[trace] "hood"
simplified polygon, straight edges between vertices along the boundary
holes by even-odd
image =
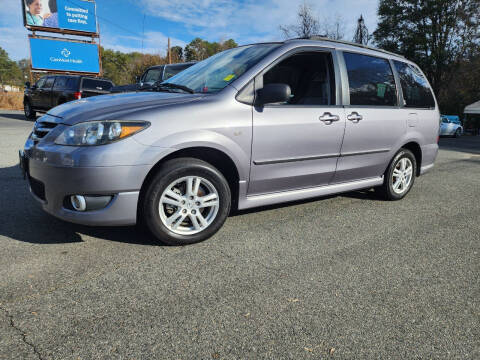
[[[164,92],[149,92],[147,93],[125,93],[109,95],[102,95],[65,103],[50,110],[48,114],[57,118],[59,123],[70,125],[90,120],[113,120],[134,111],[147,110],[177,104],[195,101],[202,99],[205,95],[199,94],[170,93]]]

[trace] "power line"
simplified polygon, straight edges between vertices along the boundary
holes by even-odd
[[[96,17],[99,19],[101,19],[106,22],[111,24],[112,25],[117,27],[117,28],[121,29],[126,32],[127,32],[139,37],[143,37],[140,34],[133,31],[127,28],[115,23],[112,21],[97,14],[96,13]],[[87,10],[87,9],[83,7],[84,6],[72,0],[65,0],[68,2],[82,9]]]

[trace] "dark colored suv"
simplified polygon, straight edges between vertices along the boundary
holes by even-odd
[[[151,91],[155,83],[164,81],[195,64],[195,62],[188,62],[186,63],[180,63],[174,64],[153,66],[147,69],[140,78],[136,84],[130,84],[121,86],[117,86],[112,89],[111,93],[116,93],[136,91]]]
[[[24,96],[24,109],[26,118],[36,118],[36,112],[46,112],[56,106],[70,101],[93,96],[108,94],[114,85],[110,80],[106,79],[96,78],[74,75],[52,75],[41,77],[32,87],[27,81]]]

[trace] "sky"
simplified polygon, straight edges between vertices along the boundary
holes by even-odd
[[[149,0],[97,0],[97,12],[102,46],[124,52],[136,51],[164,55],[166,51],[169,36],[172,46],[184,46],[197,37],[211,41],[220,41],[233,38],[239,45],[265,41],[276,41],[284,39],[278,26],[295,24],[297,9],[305,0]],[[371,33],[375,30],[377,21],[376,13],[378,4],[377,0],[307,0],[319,22],[333,21],[338,16],[345,25],[345,40],[352,40],[358,17],[362,14]],[[29,48],[27,40],[28,31],[24,27],[20,0],[0,0],[2,4],[0,16],[0,46],[6,50],[12,59],[17,60],[29,57]],[[60,38],[61,35],[51,34]]]

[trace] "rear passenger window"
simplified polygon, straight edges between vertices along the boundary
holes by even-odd
[[[105,81],[94,79],[85,78],[84,80],[83,78],[82,88],[86,90],[90,90],[109,91],[112,87],[112,83]]]
[[[67,79],[66,77],[57,77],[55,81],[54,88],[55,89],[64,89],[66,87]]]
[[[435,101],[427,81],[421,72],[417,67],[400,61],[394,61],[394,64],[399,76],[406,107],[417,108],[435,108]]]
[[[396,87],[393,73],[388,60],[371,56],[345,52],[344,57],[347,69],[348,75],[350,94],[350,105],[381,106],[397,106],[397,98]]]
[[[295,54],[282,61],[263,75],[263,84],[283,83],[289,85],[291,89],[291,99],[282,105],[335,105],[335,83],[332,57],[330,53],[318,52],[304,52]]]

